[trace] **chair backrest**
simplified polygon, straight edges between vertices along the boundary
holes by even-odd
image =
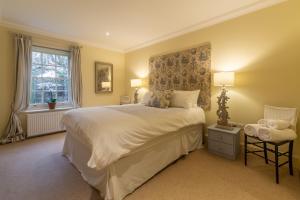
[[[296,131],[297,118],[298,116],[297,109],[295,108],[293,108],[277,107],[273,106],[265,105],[264,108],[264,119],[270,119],[281,120],[285,120],[290,122],[292,126],[291,128]]]

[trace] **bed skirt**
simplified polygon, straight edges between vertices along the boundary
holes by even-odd
[[[202,148],[203,136],[202,125],[195,125],[184,128],[180,130],[157,138],[139,148],[105,168],[101,170],[92,169],[86,166],[91,154],[89,146],[87,145],[74,134],[72,134],[68,128],[63,150],[63,154],[70,160],[81,173],[84,180],[100,191],[102,197],[106,200],[120,200],[129,194],[171,163],[183,155],[187,154],[191,151]]]

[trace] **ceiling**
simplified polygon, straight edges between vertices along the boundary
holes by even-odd
[[[0,0],[0,6],[1,24],[27,30],[32,32],[45,34],[49,36],[55,36],[60,38],[124,52],[133,50],[198,29],[266,7],[282,2],[284,0],[176,0],[41,0]]]

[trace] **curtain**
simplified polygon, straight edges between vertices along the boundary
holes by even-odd
[[[19,112],[27,108],[29,104],[29,88],[31,73],[31,49],[32,45],[31,38],[27,36],[20,34],[16,34],[14,38],[15,46],[15,73],[16,71],[15,78],[15,86],[14,91],[15,93],[13,101],[12,106],[10,117],[7,126],[6,131],[3,135],[1,139],[1,143],[6,143],[24,140],[26,137],[25,133],[22,128],[21,122],[18,116]]]
[[[72,46],[74,47],[71,47],[71,60],[70,64],[71,70],[71,87],[72,97],[73,103],[75,107],[81,107],[82,103],[82,86],[81,67],[81,56],[80,47],[76,46]]]

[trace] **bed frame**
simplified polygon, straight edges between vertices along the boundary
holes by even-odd
[[[190,152],[203,147],[203,125],[193,125],[157,138],[140,147],[126,156],[111,164],[106,168],[98,170],[87,167],[87,163],[90,157],[91,153],[90,147],[68,129],[67,127],[67,134],[64,146],[63,153],[70,161],[81,173],[83,179],[96,189],[100,191],[102,197],[106,200],[120,200],[132,192],[156,174],[182,156],[186,155]]]

